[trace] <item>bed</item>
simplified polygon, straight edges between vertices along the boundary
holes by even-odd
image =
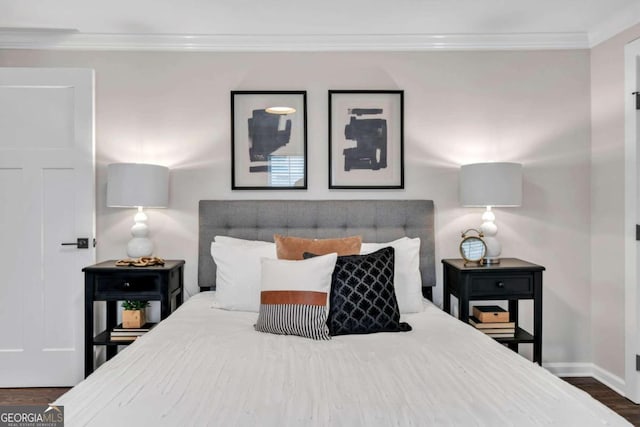
[[[211,308],[215,295],[215,267],[208,249],[215,234],[248,239],[271,240],[274,233],[320,238],[361,234],[366,241],[385,242],[404,235],[421,236],[420,261],[424,295],[428,297],[435,280],[433,229],[433,205],[431,201],[201,201],[200,208],[200,244],[199,283],[203,291],[191,298],[157,327],[124,350],[55,402],[65,406],[66,425],[198,426],[202,425],[327,426],[445,426],[554,425],[607,426],[630,425],[622,418],[583,392],[440,310],[425,297],[420,312],[402,316],[414,328],[411,332],[337,336],[325,341],[255,332],[256,313]]]

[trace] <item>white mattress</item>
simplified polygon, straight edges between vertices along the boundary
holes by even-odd
[[[413,327],[413,332],[341,336],[327,342],[255,332],[252,327],[258,316],[254,313],[231,312],[210,308],[213,292],[197,294],[151,332],[135,342],[55,402],[65,406],[65,425],[120,426],[306,426],[535,426],[540,425],[573,426],[630,425],[622,418],[589,396],[426,302],[425,312],[403,316]]]

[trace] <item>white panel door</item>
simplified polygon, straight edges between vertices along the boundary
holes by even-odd
[[[76,385],[83,377],[83,324],[84,297],[82,268],[95,262],[94,238],[95,214],[93,70],[82,69],[0,68],[0,278],[0,387],[67,386]],[[61,245],[76,242],[78,238],[89,238],[89,249]]]
[[[636,107],[636,96],[631,94],[640,90],[640,39],[625,45],[625,150],[624,157],[625,167],[623,172],[625,177],[624,194],[624,241],[625,247],[624,262],[625,284],[624,304],[625,326],[625,376],[624,381],[619,381],[626,397],[636,403],[640,403],[640,373],[637,364],[637,359],[640,354],[640,244],[636,239],[636,225],[640,223],[640,179],[640,113]]]

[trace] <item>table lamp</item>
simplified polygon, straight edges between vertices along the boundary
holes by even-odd
[[[500,262],[501,245],[496,236],[498,230],[495,221],[495,216],[492,210],[493,207],[516,207],[522,204],[522,165],[518,163],[496,162],[498,163],[481,163],[462,165],[460,171],[460,203],[466,207],[487,207],[482,216],[483,223],[480,228],[484,236],[484,241],[487,249],[484,260],[485,264],[496,264]]]
[[[127,255],[134,258],[153,255],[153,244],[149,237],[149,228],[146,223],[147,215],[143,212],[143,208],[164,208],[168,206],[169,168],[162,166],[149,164],[127,163],[117,163],[108,165],[107,196],[107,207],[136,207],[138,210],[134,218],[134,224],[131,229],[132,238],[127,244]]]

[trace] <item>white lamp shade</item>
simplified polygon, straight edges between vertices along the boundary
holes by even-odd
[[[480,163],[464,165],[460,168],[460,201],[463,206],[472,207],[507,207],[520,206],[522,202],[522,165],[518,163],[503,163]]]
[[[108,165],[107,202],[108,207],[137,207],[164,208],[168,206],[169,181],[169,169],[163,166],[147,164],[129,163],[118,163]]]

